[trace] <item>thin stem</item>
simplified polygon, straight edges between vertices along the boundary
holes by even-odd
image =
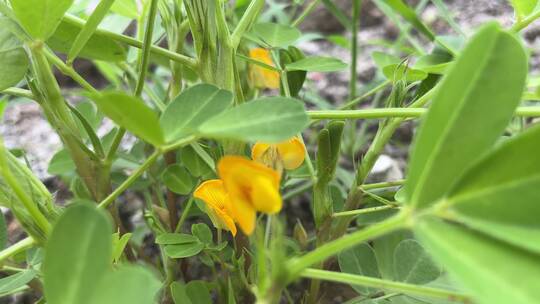
[[[305,269],[300,275],[305,278],[317,279],[354,285],[358,285],[392,291],[410,295],[423,296],[433,298],[465,303],[470,303],[471,299],[465,294],[454,291],[430,287],[410,284],[380,279],[372,277],[329,271],[314,269]]]
[[[34,100],[35,98],[31,91],[14,87],[10,88],[8,88],[2,91],[0,91],[0,94],[4,94],[18,97],[22,97]]]
[[[427,108],[412,108],[379,108],[373,109],[351,110],[318,110],[308,111],[308,115],[311,119],[316,120],[330,119],[334,120],[353,119],[373,119],[396,118],[415,118],[420,117],[425,114],[428,110]],[[525,107],[518,107],[515,112],[515,116],[520,117],[540,117],[540,106],[527,106]]]
[[[350,216],[354,216],[369,213],[377,212],[386,210],[391,209],[398,209],[399,207],[400,206],[392,205],[383,205],[385,206],[380,206],[368,208],[354,210],[341,212],[337,212],[332,215],[332,217]]]
[[[301,257],[289,261],[285,269],[288,269],[290,275],[290,279],[293,279],[304,270],[312,265],[319,263],[336,254],[348,248],[350,248],[358,244],[377,237],[390,232],[401,228],[405,226],[408,217],[406,213],[402,212],[401,213],[384,221],[373,225],[358,231],[344,236],[333,241],[327,243],[308,253]]]
[[[338,109],[343,110],[349,109],[352,107],[356,105],[366,98],[371,96],[379,92],[384,89],[389,85],[391,84],[391,80],[385,80],[385,81],[375,87],[362,95],[353,99],[342,106]]]
[[[104,209],[108,207],[112,203],[114,202],[117,197],[121,194],[147,170],[158,158],[161,154],[161,150],[156,150],[141,166],[137,169],[117,188],[102,201],[99,203],[98,208]]]
[[[152,43],[153,32],[157,13],[157,8],[158,0],[151,0],[150,8],[145,31],[143,45],[141,51],[141,61],[139,72],[139,76],[136,87],[134,96],[140,97],[143,91],[144,87],[145,80],[148,68],[149,62]]]
[[[296,188],[291,190],[283,195],[282,198],[285,201],[306,191],[313,187],[313,182],[309,181],[310,182],[305,183],[300,186]]]
[[[356,97],[357,87],[357,66],[358,44],[358,38],[359,16],[361,4],[361,0],[353,0],[352,28],[351,47],[351,63],[350,68],[349,91],[349,99],[352,99]]]
[[[513,25],[510,30],[516,33],[517,33],[524,29],[533,22],[537,19],[540,18],[540,9],[533,14],[521,20]]]
[[[188,201],[186,205],[178,222],[177,226],[175,230],[175,233],[177,233],[181,231],[181,228],[187,217],[192,206],[194,199],[194,198],[195,197],[191,196]]]
[[[235,29],[231,37],[231,42],[232,48],[236,50],[243,36],[250,28],[254,24],[258,17],[261,11],[264,6],[265,2],[264,0],[253,0],[249,5]]]
[[[0,263],[12,256],[17,254],[25,250],[30,248],[36,244],[36,242],[32,237],[28,237],[20,241],[1,251],[0,252]]]
[[[122,193],[134,182],[157,160],[159,156],[170,151],[181,147],[189,144],[197,140],[197,137],[193,136],[190,136],[169,145],[161,147],[155,150],[149,158],[138,168],[117,188],[107,197],[99,203],[98,208],[106,208]]]
[[[154,54],[161,55],[169,59],[174,61],[185,65],[195,70],[198,64],[196,60],[190,57],[177,53],[168,50],[157,46],[151,45],[151,52]],[[124,43],[132,47],[139,48],[143,48],[143,42],[132,37],[124,35],[101,29],[95,31],[100,34],[118,42]],[[68,15],[64,15],[64,21],[77,26],[80,27],[84,26],[85,21],[74,16]]]
[[[297,18],[292,22],[291,26],[296,27],[302,23],[308,15],[312,13],[315,8],[317,7],[320,2],[320,0],[313,0]]]
[[[358,187],[361,188],[363,190],[370,190],[383,188],[387,188],[391,187],[400,186],[404,184],[405,182],[405,180],[399,180],[395,181],[383,182],[378,183],[364,184]]]
[[[70,77],[85,89],[93,94],[97,94],[99,92],[70,66],[64,63],[61,59],[48,49],[44,49],[44,52],[43,52],[47,59],[49,61],[53,64],[64,74]]]

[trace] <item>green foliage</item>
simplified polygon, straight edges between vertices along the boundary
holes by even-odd
[[[73,3],[73,0],[10,0],[14,12],[19,22],[33,38],[38,39],[45,40],[52,36],[61,21],[61,19]]]
[[[185,195],[191,192],[195,184],[194,180],[190,173],[183,167],[177,164],[168,166],[166,170],[162,174],[161,178],[163,182],[167,187],[167,188],[176,193]]]
[[[92,96],[92,100],[96,103],[100,111],[121,126],[150,143],[159,146],[165,143],[163,132],[159,124],[158,116],[154,111],[144,104],[144,102],[138,98],[126,94],[121,92],[108,91]]]
[[[225,110],[232,105],[233,96],[229,91],[222,90],[215,86],[207,84],[198,84],[184,91],[169,104],[163,113],[160,119],[160,124],[165,133],[165,137],[169,142],[191,134],[195,132],[199,126],[209,119]]]
[[[442,197],[464,173],[467,168],[493,145],[510,121],[513,111],[518,105],[525,82],[527,67],[527,59],[522,46],[511,34],[501,31],[497,25],[492,24],[483,28],[470,42],[443,80],[419,131],[411,159],[406,188],[407,202],[413,206],[426,207]],[[497,89],[501,83],[505,83],[505,89],[502,93]],[[487,109],[491,109],[489,115],[485,115]],[[502,62],[499,58],[505,58]]]
[[[3,212],[1,215],[0,213],[0,250],[4,249],[6,247],[7,241],[7,236],[8,238],[7,231],[7,226]]]
[[[0,17],[0,91],[4,90],[19,83],[24,77],[28,69],[29,63],[28,58],[21,42],[17,37],[10,32],[8,23],[12,22],[7,17]]]
[[[538,4],[538,0],[510,0],[511,5],[514,7],[516,14],[518,18],[522,18],[527,16],[529,15],[537,8]]]
[[[300,70],[300,71],[323,72],[332,72],[342,70],[347,68],[347,64],[338,59],[330,57],[315,56],[311,57],[307,57],[294,62],[290,63],[285,66],[288,71],[295,71]]]
[[[381,277],[377,264],[377,260],[372,247],[367,244],[362,244],[342,252],[338,256],[338,260],[340,268],[342,272],[372,277]],[[375,289],[361,286],[352,286],[358,293],[368,295],[375,292]]]
[[[223,112],[208,120],[199,127],[200,135],[217,138],[227,138],[250,141],[257,140],[268,142],[278,142],[289,138],[301,131],[307,126],[308,118],[302,104],[298,100],[282,97],[264,97],[238,106]]]
[[[32,269],[29,269],[0,279],[0,296],[4,297],[17,292],[37,276],[38,272]]]
[[[301,37],[301,32],[297,29],[293,27],[280,24],[272,23],[258,23],[253,28],[253,34],[264,43],[272,47],[286,47],[292,44]]]

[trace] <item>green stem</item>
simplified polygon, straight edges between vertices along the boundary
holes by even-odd
[[[471,299],[466,295],[458,292],[442,289],[405,283],[386,280],[370,277],[344,273],[314,269],[306,269],[299,275],[305,278],[317,279],[354,285],[358,285],[380,289],[412,295],[465,303],[470,303]]]
[[[174,232],[177,233],[181,231],[181,228],[187,217],[192,206],[194,199],[194,198],[195,197],[191,196],[188,201],[184,209]]]
[[[250,28],[256,21],[261,11],[264,6],[265,2],[264,0],[253,0],[249,5],[235,29],[231,37],[231,42],[232,48],[236,50],[243,36]]]
[[[0,252],[0,263],[12,256],[32,247],[36,244],[36,242],[32,237],[28,237],[20,241],[1,251]]]
[[[418,118],[425,114],[429,110],[426,108],[378,108],[374,109],[352,110],[318,110],[308,111],[308,115],[311,119],[316,120],[330,119],[334,120],[355,119],[373,119],[396,118]],[[520,117],[540,117],[540,106],[527,106],[525,107],[518,107],[515,112],[515,116]]]
[[[144,87],[145,80],[148,68],[149,62],[152,43],[153,33],[156,18],[157,14],[157,8],[158,0],[151,0],[149,13],[148,17],[145,31],[143,44],[140,55],[141,58],[140,63],[139,76],[136,87],[134,96],[140,97],[143,91]]]
[[[539,18],[540,18],[540,9],[533,14],[521,20],[513,25],[510,29],[512,31],[516,33],[517,33],[524,29],[533,22]]]
[[[320,0],[313,0],[297,18],[292,22],[291,26],[296,27],[302,23],[308,15],[312,13],[313,10],[317,7],[320,2]]]
[[[296,188],[291,190],[283,195],[282,198],[285,201],[306,191],[313,187],[313,182],[310,181],[310,182],[305,183],[300,186]]]
[[[404,184],[405,182],[405,180],[397,180],[399,181],[382,182],[378,183],[364,184],[359,187],[360,188],[363,190],[370,190],[383,188],[387,188],[391,187],[400,186]]]
[[[357,66],[358,44],[358,38],[359,16],[361,4],[361,0],[353,0],[352,26],[351,49],[351,63],[350,68],[349,91],[349,99],[352,99],[356,97],[357,87]]]
[[[344,110],[349,109],[359,103],[366,98],[371,96],[386,88],[386,87],[392,83],[390,80],[386,80],[372,89],[360,96],[355,98],[348,102],[344,105],[339,108],[340,110]]]
[[[408,217],[408,216],[404,211],[395,216],[361,230],[344,236],[333,241],[329,242],[306,254],[298,258],[289,261],[285,269],[288,269],[290,275],[290,279],[292,280],[307,268],[321,262],[334,255],[342,251],[355,246],[361,243],[401,228],[405,227]]]
[[[99,92],[79,74],[70,66],[66,64],[57,56],[52,52],[44,48],[44,52],[43,52],[47,59],[49,61],[53,64],[64,74],[70,77],[88,91],[93,94],[97,94]]]
[[[161,147],[155,150],[150,157],[146,159],[144,163],[138,168],[117,188],[103,200],[99,203],[98,208],[106,208],[121,194],[147,170],[161,155],[170,151],[181,147],[189,144],[197,139],[195,136],[190,136],[169,145]]]
[[[30,90],[20,89],[21,88],[11,87],[13,88],[8,88],[2,91],[0,91],[0,94],[4,94],[18,97],[22,97],[34,100],[35,99],[34,96]]]
[[[154,54],[161,55],[169,59],[185,65],[189,67],[194,70],[198,69],[197,68],[198,62],[194,59],[190,57],[177,53],[168,50],[163,48],[152,45],[151,48],[151,52]],[[139,48],[143,48],[143,42],[132,37],[100,29],[95,32],[114,40],[123,43],[132,47]],[[66,15],[64,17],[64,21],[77,26],[80,27],[84,26],[85,21],[74,16]]]
[[[357,215],[369,213],[382,211],[390,209],[395,209],[399,208],[398,206],[390,205],[383,205],[385,206],[380,206],[374,207],[355,210],[346,211],[342,212],[337,212],[332,215],[332,217],[351,216],[355,216]]]

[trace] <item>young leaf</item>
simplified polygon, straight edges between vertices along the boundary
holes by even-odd
[[[494,237],[499,238],[514,245],[540,253],[540,223],[537,218],[540,213],[540,191],[540,158],[531,155],[531,151],[540,151],[540,124],[511,139],[504,142],[495,150],[470,169],[451,191],[446,203],[457,218],[470,226]]]
[[[33,279],[37,276],[37,271],[31,269],[27,269],[29,270],[22,271],[18,273],[0,279],[0,296],[11,294],[11,292],[15,291],[20,288],[23,287]]]
[[[203,123],[210,118],[222,112],[232,104],[233,97],[230,92],[209,84],[200,84],[187,89],[178,96],[168,105],[160,119],[161,126],[165,133],[166,142],[170,142],[193,133]]]
[[[154,303],[157,293],[162,285],[152,272],[140,266],[123,266],[120,269],[107,273],[100,282],[89,304],[143,304]],[[81,302],[72,302],[76,304]]]
[[[21,41],[10,32],[8,25],[11,21],[6,17],[1,17],[0,20],[0,91],[16,85],[23,79],[28,69],[29,61]]]
[[[377,260],[373,249],[367,244],[362,244],[342,252],[338,256],[338,260],[341,271],[345,273],[360,275],[378,278],[381,278],[377,264]],[[358,286],[352,286],[359,294],[368,294],[376,290],[375,289],[362,286]]]
[[[167,188],[176,193],[184,195],[189,194],[195,185],[195,181],[188,171],[183,167],[177,164],[169,165],[162,175],[162,180],[167,187]]]
[[[109,91],[93,95],[92,98],[102,112],[116,123],[155,146],[160,146],[165,143],[163,133],[159,123],[157,114],[153,110],[146,106],[141,99],[128,95],[122,92]]]
[[[186,286],[186,293],[192,302],[192,303],[203,304],[213,304],[210,293],[204,281],[190,281]]]
[[[173,233],[164,233],[157,236],[156,240],[156,244],[168,245],[177,244],[196,243],[198,242],[198,238],[192,235],[187,234]]]
[[[212,118],[201,125],[199,131],[202,135],[219,138],[227,138],[250,141],[254,141],[259,140],[271,143],[283,141],[297,134],[307,126],[308,122],[308,118],[303,105],[297,100],[289,98],[278,97],[260,98],[260,99],[242,104]]]
[[[307,57],[291,63],[287,64],[286,67],[287,71],[299,71],[322,72],[330,72],[339,71],[347,68],[347,64],[337,58],[317,56],[313,56],[311,57]]]
[[[192,234],[195,236],[203,243],[209,245],[213,243],[213,238],[212,233],[210,229],[206,224],[202,223],[198,223],[191,226]]]
[[[189,243],[169,245],[165,246],[165,252],[168,257],[173,258],[183,258],[190,257],[196,255],[204,249],[205,244],[198,242],[193,243]]]
[[[84,26],[77,36],[68,54],[67,62],[72,62],[78,55],[84,47],[88,42],[111,7],[114,4],[115,0],[102,0],[96,7],[94,11],[90,16],[86,22]]]
[[[394,255],[394,266],[395,278],[400,281],[413,284],[426,284],[437,279],[441,274],[441,270],[432,260],[428,254],[418,242],[412,239],[404,240],[395,248]]]
[[[518,40],[510,34],[501,30],[497,24],[490,24],[482,29],[474,37],[443,80],[418,133],[410,163],[410,170],[406,185],[407,202],[413,205],[424,207],[438,199],[445,194],[473,162],[490,148],[500,136],[510,120],[520,100],[525,81],[527,69],[527,59],[523,48]],[[499,90],[504,82],[505,90]]]
[[[460,226],[446,223],[438,220],[431,220],[425,219],[417,224],[414,229],[421,242],[437,261],[446,266],[447,271],[461,282],[473,295],[475,303],[483,304],[540,303],[540,286],[537,278],[540,277],[540,269],[539,256],[498,241],[481,234]]]
[[[94,32],[88,39],[78,54],[78,56],[86,59],[107,61],[114,62],[125,61],[127,52],[125,47],[121,44],[113,40],[107,36],[99,32]],[[78,36],[83,29],[83,25],[79,24],[79,23],[64,19],[59,25],[55,32],[47,41],[47,45],[56,51],[67,54],[73,47]]]
[[[46,245],[46,252],[43,264],[44,286],[44,291],[48,304],[70,304],[77,303],[81,304],[88,303],[88,299],[92,296],[97,285],[108,269],[110,264],[112,251],[111,224],[103,212],[88,204],[78,204],[67,209],[58,220]]]
[[[273,23],[260,23],[254,25],[252,32],[265,43],[273,47],[285,47],[293,43],[301,37],[301,32],[297,29],[293,27],[285,25]]]
[[[33,38],[38,39],[45,40],[53,34],[60,23],[61,19],[69,8],[73,4],[74,0],[10,0],[14,12],[19,22]]]

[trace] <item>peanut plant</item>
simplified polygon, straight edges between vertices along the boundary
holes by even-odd
[[[26,236],[8,245],[6,219],[0,215],[0,297],[23,299],[20,303],[75,304],[232,303],[331,303],[334,289],[348,291],[340,298],[348,303],[434,303],[525,304],[540,303],[540,127],[534,123],[540,115],[538,80],[529,70],[530,50],[526,48],[520,33],[540,16],[539,1],[512,0],[516,20],[509,29],[491,21],[465,34],[453,21],[443,1],[421,1],[415,6],[402,0],[372,0],[374,6],[398,24],[399,38],[384,46],[388,51],[371,53],[381,79],[368,88],[357,83],[359,54],[364,50],[358,40],[360,13],[367,1],[351,0],[351,12],[344,12],[331,1],[196,0],[0,0],[0,114],[22,99],[36,103],[63,145],[49,163],[49,172],[68,186],[69,199],[59,199],[33,172],[20,151],[8,149],[0,138],[0,206],[7,208]],[[351,35],[332,38],[350,51],[349,65],[339,58],[304,54],[300,42],[308,37],[298,29],[319,6],[329,10]],[[404,179],[374,182],[368,178],[382,153],[404,122],[415,128]],[[348,100],[323,104],[310,101],[309,74],[349,71]],[[437,35],[419,16],[426,3],[433,2],[456,33],[449,36]],[[76,68],[79,61],[90,62],[108,82],[97,88]],[[299,217],[289,206],[303,196],[308,217]],[[123,205],[137,210],[138,219],[126,219],[120,209]],[[77,87],[63,87],[56,76],[65,74]]]

